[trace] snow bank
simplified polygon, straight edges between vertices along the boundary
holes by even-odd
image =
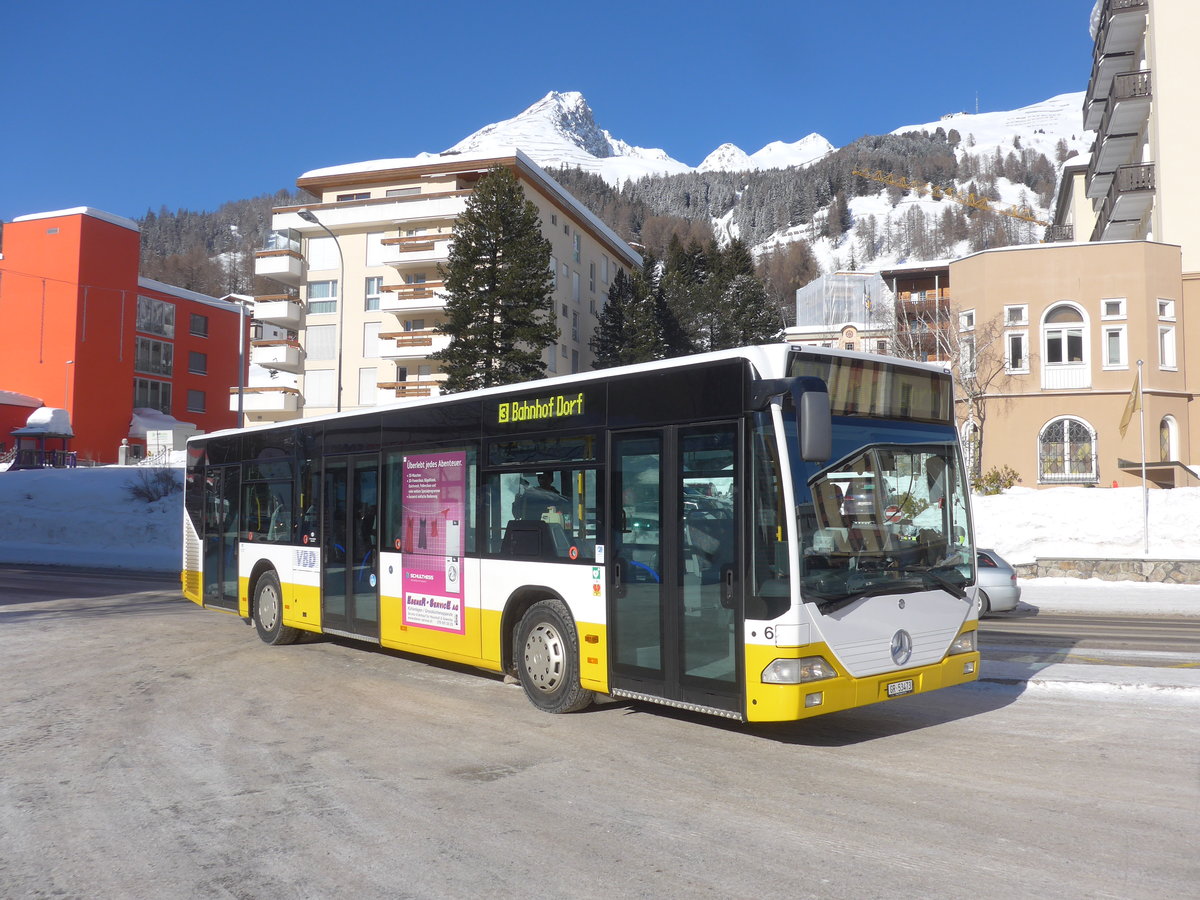
[[[1143,553],[1143,489],[1064,487],[1042,489],[1015,487],[999,495],[972,497],[977,545],[994,549],[1011,564],[1032,563],[1036,557],[1191,559],[1200,558],[1200,541],[1196,540],[1200,515],[1200,488],[1155,489],[1149,490],[1149,554]]]
[[[0,563],[43,564],[171,572],[179,570],[182,550],[182,492],[150,504],[131,497],[125,485],[154,470],[149,468],[113,467],[0,471]]]

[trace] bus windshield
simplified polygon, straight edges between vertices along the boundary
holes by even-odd
[[[802,596],[827,613],[869,595],[938,590],[963,598],[974,574],[972,540],[965,483],[955,443],[915,443],[934,436],[920,426],[913,426],[881,428],[846,426],[850,440],[835,452],[835,462],[823,465],[800,461],[793,451],[793,475],[801,540],[800,566]],[[790,440],[795,436],[794,413],[785,414]],[[853,446],[856,432],[861,442]]]

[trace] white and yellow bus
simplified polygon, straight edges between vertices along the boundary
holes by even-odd
[[[935,366],[832,350],[773,345],[652,363],[203,436],[188,441],[182,584],[189,600],[249,619],[267,644],[290,644],[304,631],[331,634],[516,676],[533,704],[549,713],[579,710],[601,694],[686,708],[749,722],[790,721],[971,681],[977,677],[976,612],[966,590],[975,580],[973,538],[949,375]]]

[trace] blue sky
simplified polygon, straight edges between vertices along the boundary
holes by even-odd
[[[87,205],[133,218],[160,207],[211,210],[225,202],[292,187],[301,172],[329,165],[442,150],[486,124],[512,117],[552,90],[583,92],[600,126],[630,144],[658,148],[693,166],[726,140],[751,153],[773,140],[793,141],[817,131],[836,145],[958,111],[1008,110],[1086,88],[1092,62],[1087,23],[1094,0],[914,0],[686,2],[679,0],[610,1],[599,5],[541,2],[406,2],[399,0],[252,2],[245,0],[66,0],[53,4],[0,0],[0,122],[0,222],[30,213]]]

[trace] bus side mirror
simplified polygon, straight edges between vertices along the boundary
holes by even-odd
[[[793,386],[793,401],[798,417],[800,453],[803,460],[816,462],[828,460],[832,454],[832,422],[828,391],[824,383],[816,379],[799,378]],[[815,385],[803,383],[815,381]]]

